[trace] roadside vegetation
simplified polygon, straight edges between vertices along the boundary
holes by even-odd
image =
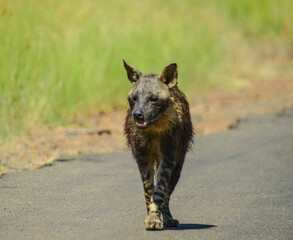
[[[268,79],[290,76],[292,63],[293,25],[293,0],[259,0],[255,1],[243,0],[193,0],[171,1],[101,0],[97,1],[85,0],[15,0],[11,1],[0,0],[0,139],[23,132],[40,125],[61,125],[74,122],[74,116],[78,113],[89,114],[94,111],[108,111],[114,108],[124,108],[127,104],[126,95],[130,87],[122,62],[122,57],[144,73],[159,73],[164,66],[172,62],[178,62],[180,87],[190,96],[220,88],[236,89],[249,87],[249,80]]]

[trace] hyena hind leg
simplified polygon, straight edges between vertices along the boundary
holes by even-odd
[[[179,225],[179,221],[176,219],[174,219],[170,211],[169,205],[170,199],[170,197],[175,188],[176,185],[180,177],[181,170],[182,168],[182,164],[178,165],[174,168],[169,184],[168,189],[165,199],[164,203],[164,208],[162,213],[163,217],[163,222],[165,227],[178,227]]]
[[[170,211],[169,204],[170,197],[168,195],[165,200],[165,203],[164,208],[162,212],[163,219],[163,223],[164,227],[178,227],[179,225],[179,221],[176,219],[174,219]]]

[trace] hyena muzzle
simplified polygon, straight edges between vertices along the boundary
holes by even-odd
[[[178,227],[179,221],[173,218],[170,212],[169,205],[170,197],[179,179],[185,156],[192,142],[193,132],[189,109],[189,105],[184,94],[179,89],[177,85],[177,79],[178,75],[176,63],[172,63],[163,69],[161,74],[153,74],[145,75],[130,65],[123,59],[128,78],[133,85],[128,95],[129,107],[125,121],[124,131],[127,139],[127,143],[131,148],[134,158],[135,158],[142,178],[145,196],[147,212],[144,222],[146,230],[161,230],[165,227]]]

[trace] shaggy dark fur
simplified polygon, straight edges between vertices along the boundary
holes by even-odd
[[[173,63],[164,68],[161,74],[156,74],[144,75],[139,71],[127,63],[123,59],[128,78],[133,85],[128,95],[129,107],[125,122],[124,131],[127,139],[127,143],[130,147],[138,165],[144,187],[147,212],[144,222],[146,230],[162,230],[163,226],[168,227],[178,227],[179,221],[173,218],[170,212],[169,205],[170,197],[179,179],[186,153],[188,150],[192,141],[193,131],[189,110],[189,105],[184,94],[179,89],[177,85],[177,64]]]

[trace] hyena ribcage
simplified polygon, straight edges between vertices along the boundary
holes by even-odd
[[[144,188],[147,212],[144,222],[146,230],[162,230],[163,226],[168,227],[177,227],[179,224],[178,220],[174,219],[170,212],[169,205],[170,197],[179,179],[186,153],[188,150],[192,141],[193,131],[189,110],[189,105],[184,94],[179,89],[177,85],[177,64],[173,63],[164,68],[161,74],[154,74],[144,75],[124,60],[123,59],[128,78],[133,85],[128,95],[129,107],[125,122],[124,131],[127,139],[127,143],[131,148],[133,155],[136,160],[141,176]]]

